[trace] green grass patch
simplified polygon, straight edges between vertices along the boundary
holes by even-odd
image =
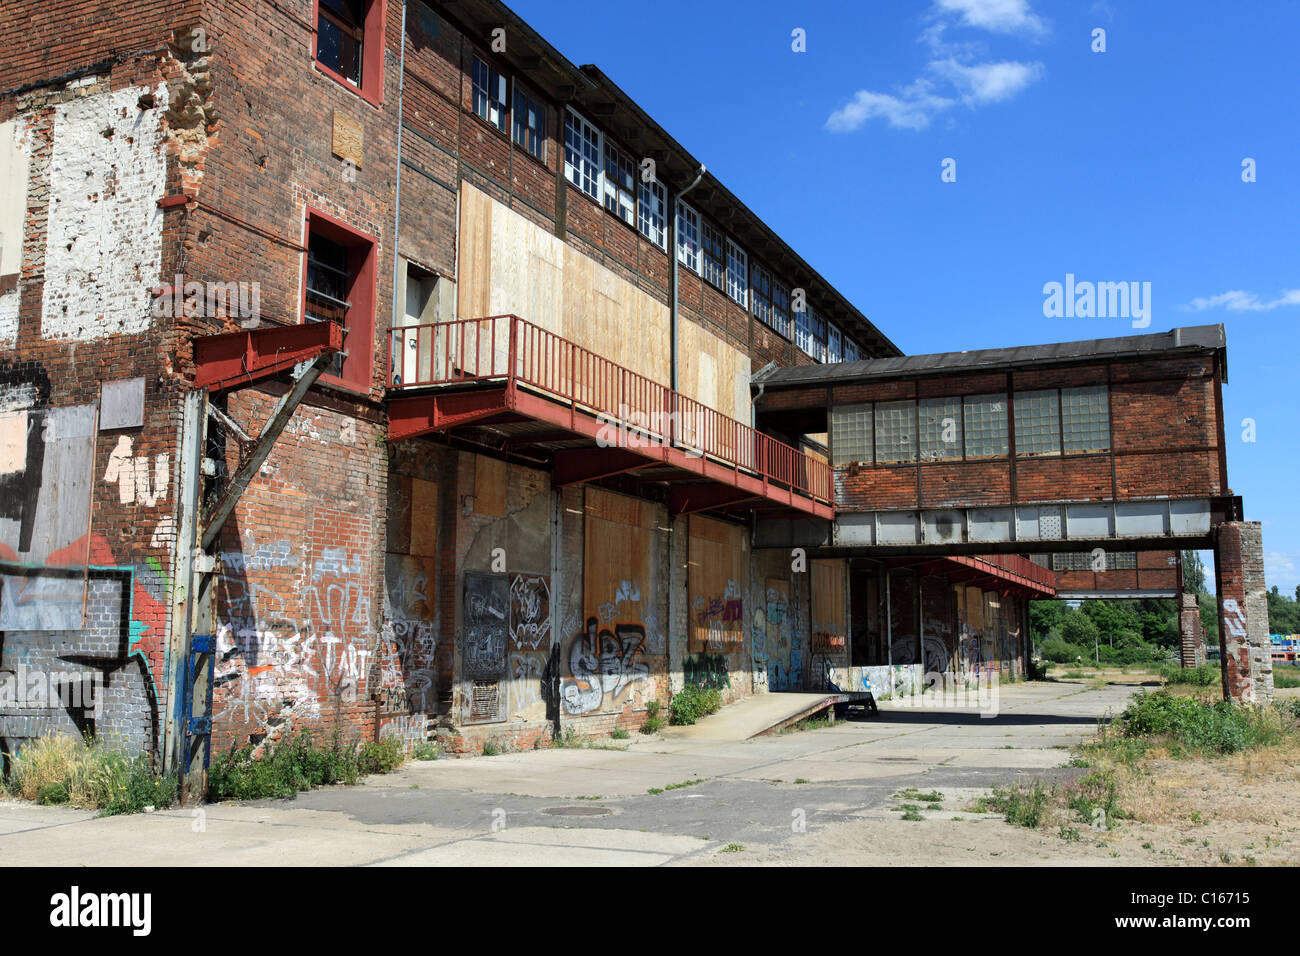
[[[703,717],[717,712],[721,705],[721,693],[715,689],[702,689],[693,685],[688,685],[672,697],[669,709],[671,723],[675,725],[692,725]]]

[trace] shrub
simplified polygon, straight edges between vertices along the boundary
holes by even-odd
[[[1044,660],[1059,664],[1073,663],[1080,658],[1089,659],[1093,656],[1091,647],[1086,655],[1083,648],[1067,642],[1060,638],[1052,637],[1044,641],[1040,649],[1040,653]]]
[[[612,739],[627,739],[630,737],[630,733],[624,728],[619,727],[614,729],[611,734]]]
[[[1134,698],[1117,720],[1121,733],[1128,737],[1153,737],[1166,739],[1187,751],[1226,754],[1278,742],[1293,720],[1282,708],[1249,707],[1226,701],[1210,703],[1161,690],[1151,694],[1142,694]]]
[[[1048,802],[1050,793],[1038,780],[1030,784],[1018,784],[1010,788],[994,788],[992,797],[983,799],[981,803],[985,809],[991,809],[1004,814],[1008,823],[1018,826],[1035,829],[1041,824]]]
[[[438,759],[439,753],[438,749],[436,745],[427,741],[422,741],[415,746],[412,750],[411,755],[413,759],[421,761],[430,761]]]
[[[721,693],[715,689],[704,690],[693,685],[689,685],[673,696],[670,706],[670,714],[671,722],[676,725],[688,725],[696,723],[700,718],[717,712],[721,705]]]
[[[310,731],[300,731],[259,752],[252,745],[234,746],[214,759],[209,770],[208,797],[213,801],[228,799],[247,800],[294,796],[299,792],[327,784],[356,782],[363,774],[388,772],[403,761],[400,745],[394,737],[362,744],[344,741],[341,731],[336,729],[325,745],[319,746]]]

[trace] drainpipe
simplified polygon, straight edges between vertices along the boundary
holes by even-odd
[[[672,221],[672,240],[669,251],[672,260],[671,283],[672,287],[671,304],[671,388],[674,393],[678,390],[678,333],[679,317],[678,300],[679,282],[678,235],[677,231],[678,209],[681,198],[697,186],[707,171],[705,166],[701,164],[694,180],[674,197]]]
[[[399,247],[402,169],[404,75],[405,43],[405,34],[407,7],[403,0],[401,22],[401,50],[399,60],[399,82],[397,112],[396,169],[393,247],[394,251],[393,282],[393,302],[389,336],[390,362],[389,376],[391,376],[392,329],[396,326],[400,308],[399,293],[400,251]]]

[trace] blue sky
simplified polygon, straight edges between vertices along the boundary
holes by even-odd
[[[1300,519],[1293,504],[1300,468],[1294,347],[1300,312],[1300,127],[1297,123],[1299,4],[1287,2],[1050,2],[1043,0],[896,0],[867,3],[657,0],[650,21],[604,4],[514,0],[511,7],[575,63],[596,63],[908,353],[1040,343],[1135,333],[1129,318],[1045,318],[1043,286],[1072,272],[1078,280],[1151,282],[1151,331],[1222,321],[1229,342],[1229,381],[1225,394],[1230,482],[1252,520],[1263,520],[1268,581],[1290,595],[1300,583]],[[941,182],[943,160],[956,160],[956,182]],[[805,30],[806,52],[791,51],[794,29]],[[1105,30],[1105,53],[1091,50],[1097,28]],[[1254,159],[1255,182],[1242,182],[1245,159]],[[1243,421],[1255,422],[1255,442],[1243,441]]]

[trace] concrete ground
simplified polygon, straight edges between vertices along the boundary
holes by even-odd
[[[1027,774],[1067,775],[1068,745],[1095,730],[1098,718],[1120,711],[1136,686],[1064,682],[1003,685],[998,717],[884,705],[878,718],[743,740],[712,739],[707,731],[599,743],[599,747],[558,749],[407,764],[395,773],[369,778],[362,786],[321,788],[292,800],[230,804],[100,819],[88,812],[0,801],[0,860],[9,865],[515,865],[643,865],[739,862],[742,846],[750,862],[817,863],[819,845],[854,826],[852,840],[879,826],[882,842],[905,854],[908,840],[921,839],[891,811],[899,789],[940,790],[951,809]],[[1012,828],[986,815],[970,822],[994,846]],[[977,862],[954,852],[953,863]],[[714,721],[732,720],[725,710]]]

